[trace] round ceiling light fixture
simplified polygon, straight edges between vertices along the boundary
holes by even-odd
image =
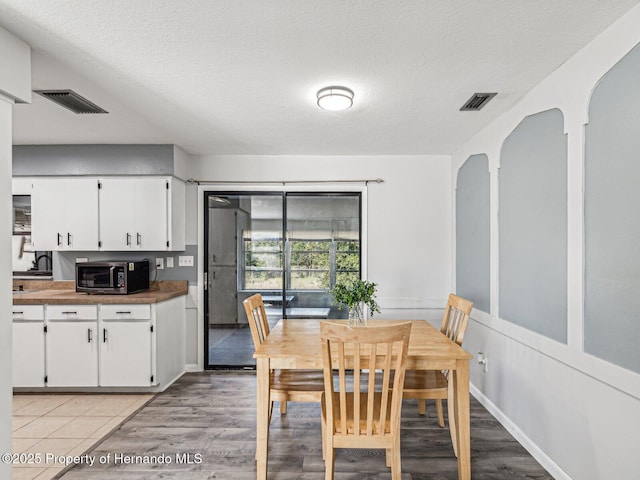
[[[340,86],[331,86],[323,88],[317,92],[317,103],[320,108],[331,111],[339,111],[349,109],[353,104],[353,99],[354,95],[353,91],[348,88]]]

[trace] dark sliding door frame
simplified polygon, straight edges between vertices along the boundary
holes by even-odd
[[[204,217],[204,255],[203,268],[205,281],[204,293],[204,370],[231,369],[243,369],[235,365],[212,365],[209,356],[210,329],[209,322],[209,287],[210,283],[209,260],[209,237],[210,219],[208,202],[210,196],[219,197],[254,196],[282,196],[282,227],[281,231],[283,246],[286,242],[287,228],[287,197],[291,196],[300,197],[345,196],[357,196],[358,200],[359,232],[358,231],[360,245],[359,256],[359,266],[360,276],[363,277],[363,223],[362,219],[363,209],[363,191],[356,187],[353,191],[344,190],[338,191],[299,191],[293,190],[281,191],[243,191],[205,190],[202,197]],[[286,262],[283,257],[281,273],[282,277],[281,290],[282,300],[282,316],[286,319],[286,304],[284,300],[287,292],[286,279]]]

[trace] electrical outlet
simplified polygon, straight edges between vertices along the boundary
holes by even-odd
[[[194,266],[194,257],[192,256],[179,256],[179,266]]]
[[[159,271],[160,270],[164,269],[164,258],[160,257],[156,258],[156,267]]]
[[[484,353],[482,352],[478,352],[477,357],[477,363],[483,366],[483,372],[488,372],[488,360]]]
[[[169,268],[173,268],[174,266],[174,257],[166,257],[166,267]]]

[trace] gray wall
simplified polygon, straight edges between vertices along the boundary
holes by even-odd
[[[474,302],[474,308],[490,313],[490,180],[487,154],[471,155],[459,170],[456,191],[456,293]]]
[[[58,176],[81,175],[174,175],[174,145],[26,145],[13,147],[13,176],[34,176],[45,175]]]
[[[640,101],[640,46],[636,46],[602,78],[593,93],[589,107],[589,123],[586,127],[585,140],[585,298],[584,347],[586,352],[626,368],[640,373],[640,320],[640,218],[638,206],[640,202]]]
[[[502,318],[563,343],[567,342],[567,140],[564,131],[564,117],[559,109],[552,109],[525,118],[505,140],[501,152],[499,182],[499,314]]]
[[[54,280],[75,280],[75,268],[76,258],[83,257],[90,261],[123,260],[134,261],[148,259],[150,263],[150,279],[159,281],[174,280],[188,280],[190,285],[195,285],[197,281],[197,268],[198,262],[197,245],[187,245],[184,252],[169,251],[161,252],[128,251],[124,252],[96,252],[92,251],[86,252],[79,251],[69,252],[54,252],[53,259]],[[178,256],[189,255],[194,257],[194,267],[178,267]],[[161,270],[155,270],[155,258],[164,258],[165,268]],[[166,268],[166,260],[169,256],[174,258],[174,268]]]

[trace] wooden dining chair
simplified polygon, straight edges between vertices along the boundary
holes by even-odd
[[[270,420],[274,401],[279,401],[281,414],[287,414],[287,401],[302,402],[321,402],[324,391],[323,371],[319,370],[277,370],[271,372],[270,381],[270,407],[269,420]],[[265,339],[269,333],[270,329],[261,294],[257,293],[246,299],[243,303],[249,324],[255,350]]]
[[[411,322],[390,325],[357,327],[329,322],[320,322],[324,375],[326,419],[325,434],[325,480],[334,479],[335,448],[384,448],[386,452],[386,465],[390,466],[393,480],[401,480],[400,443],[400,416],[402,400],[402,384],[404,375],[411,329]],[[347,381],[347,370],[353,370],[353,383]]]
[[[449,371],[412,370],[406,370],[404,385],[404,399],[418,399],[418,410],[421,415],[426,415],[426,399],[436,399],[436,409],[439,427],[445,427],[443,412],[442,400],[452,398],[450,394],[450,385],[448,381]],[[450,293],[441,324],[441,332],[458,345],[462,345],[470,314],[473,306],[473,302]],[[457,441],[455,431],[455,420],[452,401],[447,401],[449,425],[454,451],[457,457]]]

